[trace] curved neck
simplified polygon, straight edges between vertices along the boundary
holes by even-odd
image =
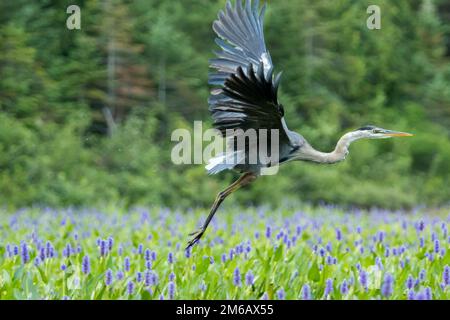
[[[355,132],[350,132],[343,135],[338,141],[334,150],[328,153],[319,151],[315,149],[307,143],[301,148],[301,151],[295,159],[301,160],[310,161],[321,163],[335,163],[344,160],[349,153],[348,149],[350,144],[354,141],[360,138]]]

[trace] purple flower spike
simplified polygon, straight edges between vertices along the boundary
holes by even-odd
[[[419,279],[420,281],[424,281],[424,280],[426,276],[426,271],[423,269],[422,269],[419,274]]]
[[[38,257],[36,257],[34,261],[34,264],[36,267],[40,265],[41,261],[42,260]]]
[[[152,283],[152,272],[148,270],[147,269],[144,273],[144,282],[146,286],[150,286]]]
[[[41,261],[44,261],[46,257],[45,250],[44,246],[43,248],[42,246],[39,250],[39,257]]]
[[[450,268],[447,264],[444,268],[443,274],[442,276],[443,280],[443,284],[446,286],[449,286],[450,284]]]
[[[241,284],[241,275],[238,267],[236,267],[235,271],[234,269],[233,278],[233,284],[236,286],[240,286]]]
[[[138,254],[142,254],[143,252],[143,246],[144,245],[140,244],[139,243],[138,248],[137,250]]]
[[[169,281],[174,281],[175,279],[175,275],[172,271],[169,275]]]
[[[421,248],[423,248],[425,243],[425,241],[423,237],[420,237],[419,242],[420,249]]]
[[[127,273],[128,272],[130,271],[130,259],[129,257],[125,257],[124,264],[124,269]]]
[[[168,291],[169,299],[172,300],[174,299],[175,293],[175,286],[174,282],[170,281],[168,285]]]
[[[19,250],[18,246],[15,245],[13,248],[13,255],[17,256],[19,254]]]
[[[348,292],[348,288],[347,281],[344,279],[342,283],[341,282],[340,291],[342,295],[346,295]]]
[[[154,251],[152,251],[151,256],[152,261],[155,261],[157,258],[157,253]]]
[[[425,290],[425,296],[427,300],[432,300],[432,291],[430,287],[426,287]]]
[[[361,271],[359,277],[360,283],[362,287],[366,290],[367,290],[368,282],[368,275],[366,271],[362,270]]]
[[[425,228],[425,224],[423,220],[421,220],[418,225],[417,230],[418,228],[418,231],[422,232]]]
[[[111,251],[113,247],[114,241],[112,237],[109,237],[107,241],[108,241],[108,250]]]
[[[8,243],[5,248],[6,250],[6,251],[8,258],[12,258],[11,257],[13,254],[11,247],[12,246]]]
[[[340,229],[336,229],[336,238],[339,242],[340,241],[342,240],[342,233]]]
[[[227,255],[226,254],[222,254],[221,259],[222,263],[225,263],[227,260]]]
[[[229,254],[229,259],[230,261],[233,260],[234,254],[234,250],[232,249],[230,249]]]
[[[271,230],[270,226],[269,225],[266,229],[266,233],[265,234],[267,238],[271,238],[272,233]]]
[[[379,231],[377,235],[378,237],[378,242],[382,242],[384,241],[385,233],[383,231]]]
[[[63,250],[62,253],[64,257],[69,258],[71,254],[72,249],[70,244],[69,242]]]
[[[151,258],[151,253],[150,249],[147,248],[144,253],[144,257],[146,261],[149,261]]]
[[[414,279],[410,274],[407,279],[406,284],[407,289],[412,289],[414,286]]]
[[[149,260],[145,262],[146,269],[150,270],[151,268],[152,270],[152,262]]]
[[[326,281],[325,291],[324,293],[325,297],[329,295],[333,292],[333,280],[330,278],[329,277]]]
[[[171,252],[169,252],[168,257],[168,262],[169,264],[173,264],[174,260],[173,253]]]
[[[159,280],[158,276],[155,271],[153,274],[152,282],[153,280],[153,285],[157,285]]]
[[[118,280],[122,280],[124,277],[124,273],[122,271],[118,271],[116,274],[117,281]]]
[[[82,272],[87,275],[88,274],[90,273],[90,261],[89,256],[85,255],[82,260]]]
[[[127,284],[127,291],[128,295],[132,295],[134,291],[134,283],[131,281],[130,280]]]
[[[22,243],[21,246],[21,253],[22,263],[25,264],[28,262],[29,262],[30,258],[28,248],[26,244],[27,243]]]
[[[319,249],[319,255],[322,257],[324,257],[326,253],[325,249],[322,247]]]
[[[136,282],[138,282],[138,283],[142,281],[142,273],[141,272],[137,272],[136,275]]]
[[[440,243],[438,239],[437,238],[434,242],[434,251],[437,255],[439,253],[440,249]]]
[[[246,283],[248,286],[252,286],[254,283],[254,276],[250,270],[249,270],[246,275],[245,277],[246,279]]]
[[[285,298],[285,292],[283,288],[282,288],[278,290],[277,293],[277,298],[280,300],[284,300]]]
[[[105,274],[105,284],[106,286],[110,286],[112,284],[113,278],[113,274],[111,269],[108,269]]]
[[[393,291],[393,279],[392,275],[388,274],[386,274],[381,288],[381,292],[383,296],[388,297],[392,295]]]
[[[334,261],[333,257],[331,256],[327,256],[326,261],[326,262],[328,265],[332,265]]]
[[[310,286],[308,284],[304,284],[301,291],[302,299],[305,300],[311,300],[311,293]]]
[[[409,290],[407,294],[407,299],[410,300],[414,300],[415,298],[415,294],[414,290]]]
[[[105,256],[106,256],[108,248],[107,250],[107,242],[105,240],[101,240],[100,243],[100,256],[104,257]]]
[[[261,298],[261,300],[268,300],[268,296],[267,292],[264,292],[264,293]]]

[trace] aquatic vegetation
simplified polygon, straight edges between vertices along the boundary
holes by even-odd
[[[412,212],[390,212],[382,210],[361,210],[347,211],[327,206],[315,208],[306,207],[299,209],[287,208],[275,210],[263,208],[243,209],[225,209],[214,219],[210,228],[198,246],[185,251],[188,233],[201,223],[204,213],[201,209],[184,213],[163,208],[119,210],[71,209],[61,210],[29,208],[13,212],[1,212],[0,235],[0,299],[7,299],[414,299],[421,300],[450,298],[450,263],[448,225],[450,221],[450,213],[444,210],[431,212],[424,209],[417,209]]]

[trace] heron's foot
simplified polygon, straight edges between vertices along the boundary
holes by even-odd
[[[186,250],[198,243],[200,239],[203,235],[205,231],[205,229],[203,228],[200,229],[188,235],[193,237],[188,243]]]

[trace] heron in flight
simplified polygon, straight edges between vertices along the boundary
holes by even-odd
[[[265,9],[265,3],[260,10],[259,1],[246,0],[245,4],[238,0],[234,7],[228,0],[225,9],[219,12],[218,18],[213,24],[213,30],[217,34],[216,43],[220,48],[215,59],[210,60],[210,66],[216,70],[209,75],[209,84],[215,86],[212,90],[208,101],[215,127],[232,146],[231,150],[211,159],[206,168],[211,175],[226,170],[235,170],[243,175],[224,190],[218,193],[206,220],[199,230],[189,235],[193,237],[188,243],[187,249],[197,243],[203,235],[218,208],[225,198],[238,189],[251,183],[259,176],[262,168],[283,164],[294,160],[307,161],[325,164],[331,164],[344,160],[349,152],[349,147],[352,142],[362,139],[377,139],[412,136],[410,133],[388,130],[370,124],[342,135],[332,152],[321,152],[312,147],[302,135],[288,129],[285,118],[283,105],[278,101],[277,93],[281,77],[281,72],[274,76],[271,56],[266,48],[263,31],[263,20]],[[230,129],[241,133],[248,129],[261,130],[278,130],[278,159],[277,163],[249,162],[249,154],[259,147],[258,143],[251,146],[247,143],[243,145],[236,145],[236,139],[239,134],[227,135]],[[270,145],[270,138],[266,142]]]

